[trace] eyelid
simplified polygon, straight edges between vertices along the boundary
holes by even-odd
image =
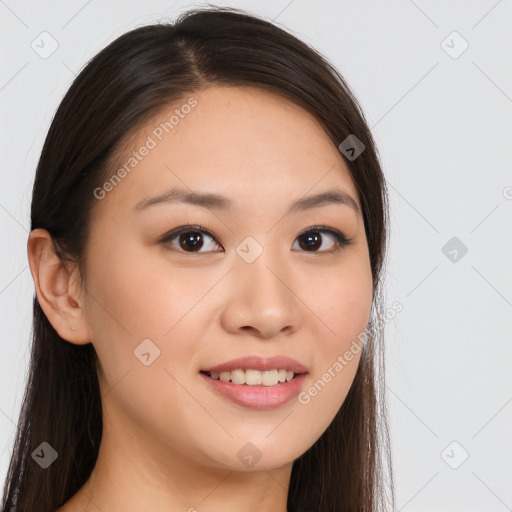
[[[333,236],[342,243],[347,244],[347,245],[352,243],[353,239],[346,236],[342,231],[322,225],[314,225],[309,227],[308,227],[301,231],[297,236],[298,237],[303,235],[311,231],[325,232]]]
[[[306,234],[310,232],[315,232],[326,233],[335,238],[336,243],[334,248],[328,250],[318,251],[299,251],[306,254],[310,254],[327,255],[335,254],[341,251],[348,246],[354,243],[354,238],[350,238],[345,235],[345,233],[337,229],[333,228],[323,225],[314,225],[306,228],[299,233],[294,241],[298,239],[301,236]]]
[[[178,227],[170,231],[161,237],[158,241],[158,243],[167,244],[171,245],[169,242],[184,232],[199,232],[208,236],[213,240],[220,246],[221,244],[217,238],[206,226],[194,225],[188,223]],[[191,254],[195,255],[208,254],[216,251],[209,251],[201,252],[193,251],[189,252],[180,250],[174,248],[174,250],[180,253],[185,254]]]

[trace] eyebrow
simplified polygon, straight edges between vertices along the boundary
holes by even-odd
[[[158,205],[172,203],[183,203],[195,205],[209,209],[226,210],[230,208],[233,204],[231,200],[221,195],[210,193],[201,193],[187,190],[176,187],[160,195],[154,197],[141,200],[132,208],[135,211],[141,211],[153,206]],[[289,207],[285,215],[287,214],[300,212],[315,208],[332,204],[339,204],[348,206],[360,216],[360,208],[356,201],[347,193],[338,189],[333,189],[315,195],[302,198],[292,203]]]

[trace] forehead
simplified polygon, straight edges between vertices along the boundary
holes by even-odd
[[[335,187],[344,189],[358,202],[356,190],[348,169],[339,151],[316,118],[304,109],[279,95],[256,87],[215,87],[192,93],[155,114],[151,119],[133,133],[121,148],[116,163],[112,168],[112,185],[99,207],[106,208],[111,204],[126,211],[145,198],[159,194],[177,186],[183,189],[221,194],[231,198],[235,207],[264,202],[267,209],[269,203],[289,203],[290,199]]]

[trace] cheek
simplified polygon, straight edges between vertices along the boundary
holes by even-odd
[[[322,335],[318,341],[322,348],[321,353],[330,358],[341,350],[362,332],[366,329],[370,316],[372,303],[373,289],[371,270],[368,259],[364,254],[354,253],[346,263],[330,270],[320,269],[313,277],[310,285],[307,304],[318,318],[318,322]]]
[[[189,312],[211,285],[215,276],[207,276],[171,265],[156,248],[150,250],[135,244],[131,246],[111,243],[109,251],[104,250],[105,257],[98,257],[92,262],[89,272],[91,279],[90,287],[91,293],[98,297],[97,301],[92,300],[93,312],[96,316],[93,323],[122,332],[124,336],[131,335],[133,341],[147,337],[163,338]]]
[[[167,273],[151,258],[139,256],[123,247],[116,251],[112,246],[107,258],[97,258],[89,267],[90,282],[89,287],[91,298],[87,313],[91,330],[91,337],[101,363],[100,377],[111,416],[127,415],[146,432],[154,434],[169,441],[172,437],[168,432],[174,432],[176,444],[182,445],[186,436],[183,430],[183,423],[189,424],[204,411],[187,391],[189,374],[196,350],[194,340],[199,336],[196,310],[192,308],[212,285],[209,281],[200,281],[190,285],[190,275],[177,270],[172,272],[172,280],[167,266]],[[144,353],[150,353],[146,360],[149,364],[144,364]]]
[[[311,299],[313,305],[312,309],[318,319],[316,323],[314,361],[315,374],[309,377],[299,402],[309,409],[311,414],[319,419],[319,423],[314,425],[318,429],[320,421],[325,429],[341,406],[351,386],[359,364],[371,311],[373,290],[371,271],[368,261],[362,258],[353,260],[351,265],[341,266],[338,271],[332,271],[327,279],[324,274],[319,274],[314,288],[315,292]]]
[[[163,379],[170,379],[164,369],[186,371],[195,361],[197,347],[193,341],[201,338],[200,328],[204,323],[204,296],[221,277],[212,271],[174,267],[156,251],[150,253],[147,248],[123,246],[119,241],[112,240],[109,245],[105,244],[103,254],[92,261],[89,267],[90,280],[88,287],[91,297],[87,313],[93,342],[99,357],[109,387],[113,385],[129,371],[133,373],[145,368],[158,368]],[[144,346],[150,351],[151,366],[145,367],[138,356]],[[153,379],[152,372],[146,372],[141,378],[141,385],[146,378]]]

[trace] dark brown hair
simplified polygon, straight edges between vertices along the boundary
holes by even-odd
[[[76,78],[58,108],[46,138],[36,172],[31,205],[31,229],[47,229],[61,261],[77,263],[82,279],[86,276],[85,256],[90,227],[90,216],[96,200],[92,192],[112,176],[112,166],[132,134],[159,110],[194,92],[213,86],[256,86],[281,95],[315,115],[336,147],[351,134],[355,135],[366,147],[356,159],[345,158],[361,202],[369,252],[374,290],[371,318],[355,379],[342,406],[327,430],[308,451],[294,461],[288,497],[288,512],[358,511],[395,510],[384,384],[382,275],[388,230],[387,190],[376,147],[360,106],[339,72],[318,52],[275,24],[238,9],[210,6],[185,12],[173,23],[163,22],[139,27],[117,38],[90,60]],[[4,512],[53,512],[72,497],[86,481],[95,465],[102,433],[101,396],[97,373],[97,356],[92,344],[76,345],[61,339],[46,317],[35,295],[33,302],[33,326],[30,367],[2,502]],[[58,452],[58,459],[45,470],[35,463],[30,454],[45,440]],[[389,464],[389,496],[381,460]]]

